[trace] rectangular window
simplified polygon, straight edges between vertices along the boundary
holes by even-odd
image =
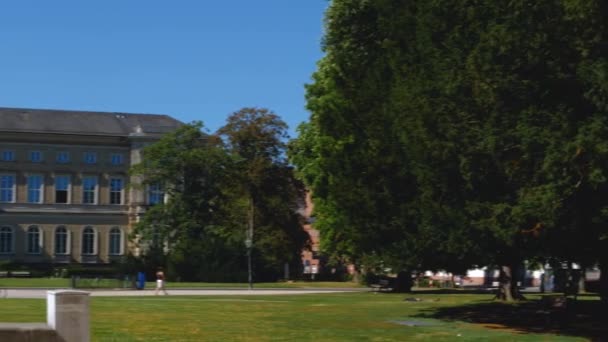
[[[68,231],[65,227],[61,226],[56,229],[55,234],[55,254],[58,255],[63,255],[68,254],[68,248],[67,248],[69,241],[69,233]]]
[[[59,151],[56,155],[56,162],[62,164],[69,163],[70,159],[70,155],[69,152],[63,151]]]
[[[69,194],[70,188],[70,176],[64,175],[55,176],[55,203],[65,204],[69,203],[70,198]]]
[[[84,162],[87,164],[96,164],[97,160],[97,156],[96,152],[85,152],[84,155]]]
[[[33,162],[37,163],[42,162],[42,153],[39,151],[30,151],[30,153],[29,158],[31,162]]]
[[[109,254],[112,255],[118,255],[122,254],[121,251],[121,246],[122,234],[120,229],[116,227],[115,227],[110,230],[109,237]]]
[[[2,161],[14,161],[15,159],[15,152],[11,150],[3,150],[1,155]]]
[[[28,230],[27,235],[27,253],[30,254],[40,254],[42,250],[42,241],[41,236],[42,238],[41,232],[39,228],[35,226],[31,226]]]
[[[122,204],[123,190],[123,179],[121,178],[111,178],[110,181],[110,204]]]
[[[164,193],[163,189],[161,185],[157,183],[153,184],[149,184],[148,198],[148,202],[150,205],[161,204],[159,203],[164,203]]]
[[[0,202],[8,202],[10,203],[15,202],[15,175],[6,174],[2,174],[0,177]]]
[[[0,227],[0,254],[8,254],[13,253],[13,241],[14,243],[13,229],[9,227]]]
[[[112,153],[114,154],[111,154],[111,164],[114,165],[122,165],[124,162],[123,158],[123,154],[116,153]]]
[[[90,227],[86,227],[83,232],[82,237],[82,254],[85,255],[92,255],[96,254],[96,249],[95,247],[97,243],[96,240],[96,232]]]
[[[27,175],[27,185],[28,189],[27,198],[28,203],[43,203],[43,175]]]
[[[84,204],[97,204],[97,177],[93,176],[87,176],[83,177],[82,188],[83,193],[82,202]]]

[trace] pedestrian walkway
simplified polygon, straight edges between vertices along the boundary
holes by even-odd
[[[178,296],[229,296],[236,295],[240,296],[271,295],[297,295],[327,293],[336,293],[353,292],[353,289],[294,289],[255,289],[251,290],[243,289],[236,290],[216,289],[172,289],[168,290],[169,295]],[[52,289],[0,289],[0,299],[5,298],[46,298],[47,291]],[[114,297],[137,296],[154,296],[154,289],[148,290],[90,290],[91,296],[98,297]],[[361,289],[362,292],[367,289]]]

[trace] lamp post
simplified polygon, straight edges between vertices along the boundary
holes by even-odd
[[[245,243],[247,249],[248,265],[248,278],[249,290],[253,289],[252,264],[252,251],[253,243],[254,221],[254,208],[253,199],[251,195],[249,199],[248,218],[248,224]]]
[[[248,266],[248,282],[249,290],[253,290],[252,271],[252,241],[249,237],[245,240],[245,244],[247,248]],[[248,234],[249,236],[249,232],[248,230]]]

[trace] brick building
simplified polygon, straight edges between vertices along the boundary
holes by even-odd
[[[303,273],[306,274],[314,275],[320,272],[320,266],[321,268],[319,257],[320,246],[319,231],[313,228],[312,224],[314,221],[314,217],[312,216],[313,206],[310,192],[306,192],[305,205],[301,212],[307,222],[303,225],[303,228],[309,235],[311,243],[311,250],[303,250],[301,255],[303,264]]]
[[[128,187],[131,180],[128,172],[130,166],[141,161],[142,147],[158,139],[163,134],[177,129],[182,123],[166,115],[111,113],[77,111],[0,108],[0,259],[25,263],[108,263],[126,253],[128,246],[127,236],[133,224],[149,205],[163,200],[162,190],[154,187],[142,189]]]

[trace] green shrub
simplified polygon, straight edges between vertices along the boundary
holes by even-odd
[[[64,269],[66,270],[64,273],[67,278],[71,278],[73,276],[84,278],[121,278],[121,275],[118,269],[114,267],[102,266],[104,267],[97,266],[75,265],[69,265]]]
[[[130,288],[132,285],[130,281],[122,279],[117,279],[99,278],[101,277],[93,278],[83,278],[77,277],[72,281],[72,285],[76,288],[85,288],[89,289],[94,288]]]
[[[9,273],[13,271],[29,272],[31,277],[47,277],[52,275],[53,268],[51,264],[47,263],[25,263],[17,261],[0,261],[0,271],[8,271]]]

